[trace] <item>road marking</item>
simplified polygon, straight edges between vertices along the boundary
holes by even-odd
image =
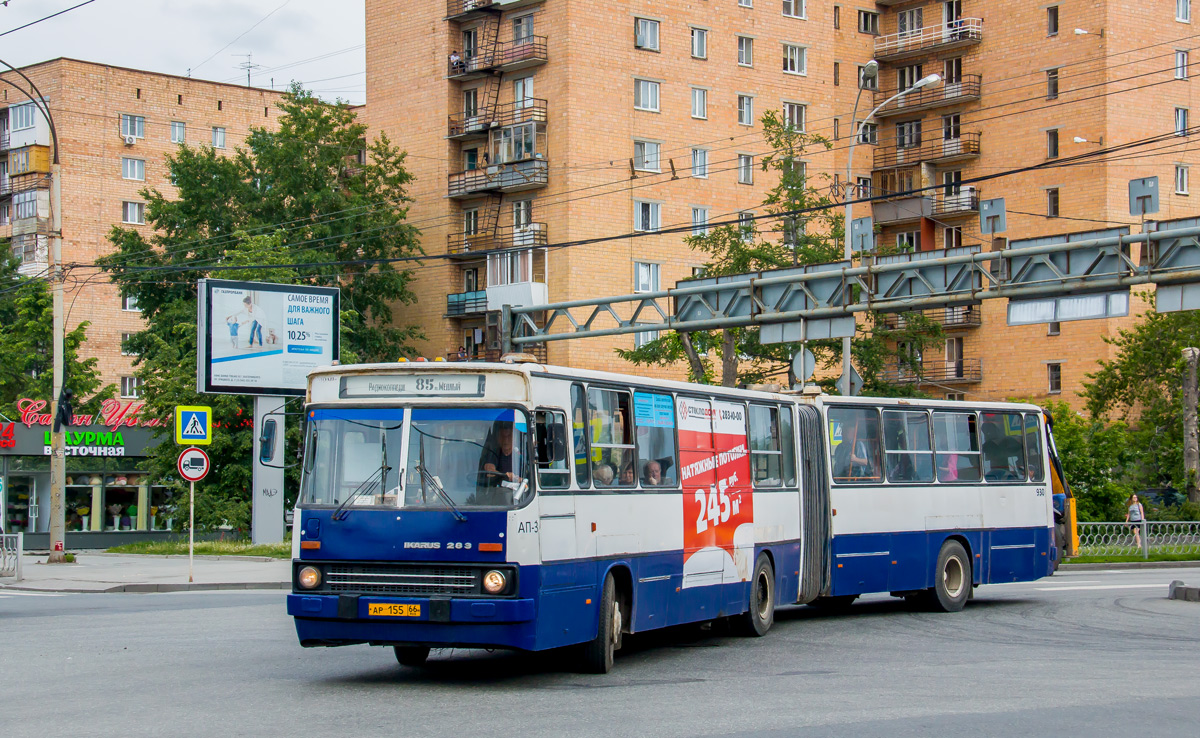
[[[1168,587],[1169,583],[1162,583],[1158,584],[1127,584],[1105,585],[1064,586],[1056,587],[1038,587],[1036,591],[1062,591],[1085,590],[1107,590]]]
[[[57,597],[64,596],[60,593],[38,592],[0,589],[0,598],[13,596],[36,597]]]

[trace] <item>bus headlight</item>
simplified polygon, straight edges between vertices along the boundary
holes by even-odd
[[[506,576],[503,572],[496,570],[490,570],[483,576],[483,587],[485,591],[491,594],[497,594],[501,592],[505,589],[507,582]]]
[[[300,587],[304,589],[314,589],[320,585],[322,579],[321,572],[318,568],[311,566],[305,566],[298,571],[297,580]]]

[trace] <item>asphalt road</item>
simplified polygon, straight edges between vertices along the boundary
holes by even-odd
[[[576,675],[565,657],[456,650],[437,652],[426,670],[404,669],[382,648],[300,649],[279,592],[209,592],[166,594],[32,595],[0,590],[0,735],[7,736],[383,736],[673,736],[926,736],[931,735],[1196,736],[1200,701],[1200,604],[1164,599],[1172,578],[1200,585],[1199,569],[1077,572],[1033,583],[982,587],[962,614],[914,612],[900,601],[880,596],[855,603],[847,615],[831,616],[807,607],[783,609],[767,638],[749,640],[714,629],[684,628],[627,641],[611,675]]]

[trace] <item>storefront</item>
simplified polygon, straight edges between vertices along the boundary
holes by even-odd
[[[142,421],[137,415],[143,403],[107,401],[96,416],[77,415],[73,426],[65,430],[66,477],[65,498],[66,543],[67,549],[102,548],[134,540],[169,537],[177,514],[177,493],[137,468],[149,449],[157,444],[154,434],[158,421]],[[20,419],[0,420],[0,507],[4,532],[25,532],[26,548],[45,548],[49,546],[51,419],[45,401],[21,400],[18,404]]]

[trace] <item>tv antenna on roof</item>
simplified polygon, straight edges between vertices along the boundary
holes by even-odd
[[[246,70],[247,87],[251,87],[251,74],[252,70],[262,68],[262,65],[254,64],[252,61],[252,52],[245,54],[235,54],[231,56],[244,57],[247,59],[236,66],[241,69]]]

